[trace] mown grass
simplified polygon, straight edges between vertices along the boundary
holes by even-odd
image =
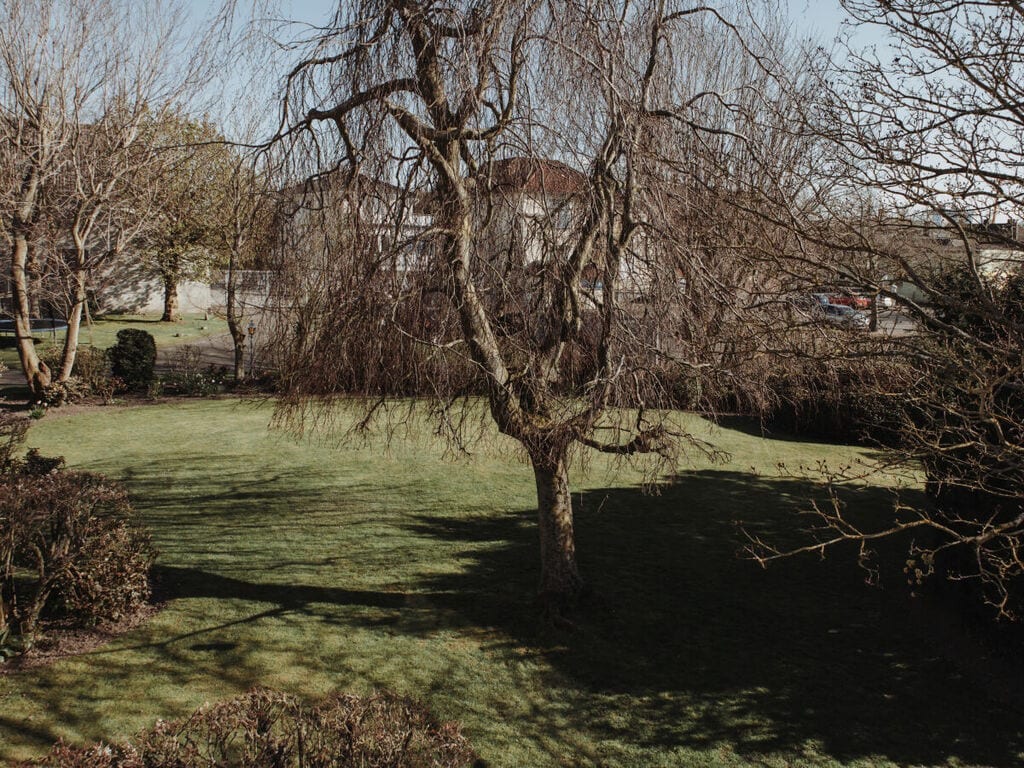
[[[537,572],[532,474],[492,435],[470,457],[448,462],[425,424],[385,449],[379,440],[348,449],[297,441],[266,430],[268,409],[223,400],[48,417],[32,429],[29,443],[85,469],[105,472],[128,483],[161,551],[158,572],[167,607],[145,626],[92,653],[0,679],[0,760],[34,755],[53,739],[115,739],[259,683],[303,694],[387,687],[423,700],[440,718],[460,720],[489,766],[589,765],[777,766],[800,765],[1019,765],[1024,747],[1020,702],[984,677],[933,631],[891,573],[883,589],[868,588],[851,557],[789,559],[764,571],[738,555],[737,519],[766,535],[793,537],[797,512],[823,493],[819,480],[779,471],[777,465],[855,464],[868,456],[858,449],[762,438],[686,417],[687,425],[732,455],[716,465],[694,456],[651,497],[638,491],[639,474],[596,461],[574,473],[580,565],[596,590],[574,633],[555,632],[538,623],[532,598]],[[895,479],[886,476],[848,490],[851,512],[884,518]]]
[[[105,349],[115,344],[117,332],[123,329],[132,328],[144,330],[153,335],[158,347],[163,347],[193,342],[199,339],[228,332],[225,319],[211,317],[207,319],[200,315],[189,315],[174,323],[159,322],[159,315],[110,314],[93,319],[91,323],[83,322],[79,339],[80,344]],[[13,337],[0,336],[0,362],[14,369],[19,365],[17,352],[13,345]],[[37,351],[41,354],[54,347],[60,347],[64,341],[64,331],[54,334],[39,332],[35,338]]]

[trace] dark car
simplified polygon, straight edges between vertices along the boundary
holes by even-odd
[[[830,303],[821,306],[826,322],[840,327],[860,330],[869,328],[869,319],[862,313],[857,311],[851,307],[846,305],[839,305]]]

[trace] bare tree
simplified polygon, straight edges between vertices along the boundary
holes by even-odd
[[[45,204],[39,212],[39,218],[48,220],[53,230],[49,245],[60,253],[55,272],[67,285],[64,307],[68,327],[62,351],[60,369],[51,373],[53,383],[66,381],[72,375],[82,321],[87,308],[89,280],[92,273],[117,257],[143,228],[147,201],[136,192],[140,176],[152,165],[147,150],[140,150],[137,141],[146,106],[138,93],[133,100],[112,99],[107,110],[89,123],[76,116],[61,156],[61,167],[47,184]]]
[[[10,280],[19,357],[33,398],[39,398],[52,381],[66,380],[73,366],[89,271],[117,251],[144,218],[145,198],[140,183],[152,161],[152,152],[139,150],[140,124],[163,104],[173,103],[195,70],[197,58],[190,59],[184,71],[172,62],[178,52],[180,17],[174,6],[163,2],[143,7],[117,0],[84,3],[77,0],[11,0],[0,5],[0,57],[4,66],[0,83],[0,125],[3,131],[3,227],[11,242]],[[45,244],[67,258],[49,258],[49,263],[63,268],[72,285],[69,298],[68,330],[60,371],[52,372],[38,358],[32,342],[32,267],[43,260],[32,255]],[[50,234],[46,241],[33,237],[38,228]]]
[[[3,7],[4,19],[0,33],[0,52],[4,65],[2,100],[4,140],[4,229],[9,235],[11,246],[11,290],[19,357],[30,388],[37,396],[50,383],[51,373],[36,355],[32,341],[28,270],[32,226],[36,217],[42,187],[57,170],[61,151],[71,132],[71,126],[66,118],[66,103],[83,99],[98,79],[96,73],[86,71],[86,64],[92,57],[88,37],[74,20],[62,17],[52,3],[6,2]],[[83,75],[81,84],[75,80],[79,74]]]
[[[992,2],[843,0],[854,23],[876,25],[888,40],[871,51],[844,50],[820,76],[820,98],[807,104],[802,121],[824,152],[809,185],[816,189],[817,215],[792,219],[801,239],[824,249],[812,260],[898,302],[901,312],[915,320],[915,332],[864,351],[893,357],[904,374],[874,392],[891,433],[898,436],[899,455],[908,465],[925,467],[931,504],[899,507],[891,523],[876,525],[849,519],[839,503],[817,510],[817,539],[799,550],[821,551],[838,542],[859,541],[863,549],[891,535],[914,535],[906,567],[912,581],[936,572],[980,586],[978,592],[1003,616],[1019,613],[1024,562],[1024,507],[1021,502],[1024,485],[1024,422],[1022,348],[1024,329],[1020,310],[1022,190],[1024,15],[1017,3]],[[763,561],[788,554],[768,546],[756,551]],[[889,281],[899,279],[909,288],[895,293]]]
[[[707,317],[675,312],[687,295],[714,308],[735,327],[770,326],[770,302],[757,302],[756,248],[768,245],[764,226],[740,225],[739,185],[714,184],[724,166],[742,164],[743,138],[771,79],[735,24],[715,9],[663,2],[429,2],[417,0],[366,0],[341,7],[310,53],[288,76],[284,133],[300,166],[315,156],[320,177],[292,189],[302,198],[294,240],[286,246],[285,275],[278,353],[285,417],[302,418],[318,400],[328,410],[332,393],[357,390],[379,406],[388,395],[434,393],[442,421],[457,440],[460,419],[451,411],[460,398],[481,394],[498,429],[518,441],[532,464],[537,488],[541,559],[540,598],[550,615],[562,615],[585,591],[577,565],[568,465],[575,450],[672,460],[684,444],[705,449],[666,418],[680,379],[731,358],[719,345],[720,360],[694,359],[695,338],[707,337]],[[729,198],[732,226],[717,222],[691,237],[680,236],[680,226],[700,220],[694,205],[699,190],[702,206]],[[685,155],[693,148],[708,160],[699,184],[687,178],[697,165]],[[761,345],[750,332],[734,347]],[[713,55],[723,45],[741,64]]]
[[[219,250],[226,259],[223,270],[226,299],[224,314],[233,341],[234,375],[235,382],[245,380],[245,350],[249,332],[245,320],[255,323],[255,314],[261,311],[266,301],[265,292],[268,288],[260,281],[245,280],[246,275],[258,274],[257,270],[268,260],[265,254],[272,249],[275,235],[274,199],[270,185],[272,176],[267,169],[260,167],[259,159],[248,155],[236,155],[231,174],[223,179],[225,185],[221,191],[222,219],[215,235]]]

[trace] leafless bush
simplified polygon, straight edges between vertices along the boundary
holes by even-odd
[[[6,411],[0,411],[0,472],[5,472],[10,469],[15,458],[15,452],[23,443],[30,423],[19,415]]]
[[[102,477],[87,473],[61,470],[51,462],[48,468],[37,461],[35,472],[30,465],[20,471],[11,471],[0,483],[0,635],[16,635],[24,646],[32,643],[44,616],[61,616],[80,626],[102,621],[119,619],[141,606],[149,598],[149,570],[153,556],[148,537],[138,525],[124,489]]]
[[[177,768],[203,768],[214,765],[224,768],[459,768],[475,764],[475,756],[455,723],[438,724],[422,706],[411,700],[383,692],[364,698],[339,693],[311,706],[287,694],[257,689],[237,698],[201,708],[187,719],[171,722],[159,721],[154,728],[139,735],[131,745],[72,748],[60,742],[46,757],[24,765],[51,768],[147,768],[151,766],[173,766]]]

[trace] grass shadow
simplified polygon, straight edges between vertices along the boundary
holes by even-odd
[[[786,560],[765,570],[738,556],[734,519],[745,518],[766,535],[792,536],[793,517],[820,489],[809,482],[760,478],[742,473],[707,470],[678,477],[653,498],[623,487],[578,496],[578,552],[599,598],[581,611],[579,633],[555,638],[538,629],[530,605],[511,596],[532,588],[538,564],[531,512],[485,525],[423,519],[415,526],[419,534],[476,543],[486,538],[492,543],[463,574],[432,579],[427,588],[460,597],[456,606],[469,624],[499,627],[511,636],[510,647],[528,646],[543,654],[557,672],[551,688],[574,688],[587,726],[608,739],[624,739],[656,749],[733,750],[748,761],[779,754],[795,757],[811,752],[844,761],[883,758],[901,764],[941,764],[953,757],[973,765],[1018,766],[1023,743],[1021,698],[993,695],[969,663],[941,645],[925,615],[914,609],[890,552],[882,588],[868,587],[854,557],[837,556],[823,564],[812,558]],[[886,489],[865,488],[847,498],[850,507],[884,514],[889,498]]]
[[[794,515],[822,490],[817,482],[712,468],[681,474],[650,497],[629,486],[575,493],[579,562],[597,595],[578,615],[579,631],[568,635],[542,626],[533,601],[539,569],[536,524],[521,477],[468,467],[438,476],[408,463],[383,465],[367,459],[300,461],[283,451],[253,468],[231,429],[215,460],[209,448],[190,442],[190,450],[118,464],[163,554],[157,572],[161,593],[173,606],[144,629],[26,688],[56,726],[74,725],[77,733],[118,732],[132,693],[147,696],[146,713],[182,714],[201,700],[279,677],[302,693],[355,684],[397,687],[472,725],[491,755],[513,754],[520,764],[829,764],[833,763],[1016,766],[1024,745],[1016,668],[1002,667],[1008,693],[994,689],[907,599],[896,553],[886,553],[883,589],[868,588],[852,557],[789,559],[764,571],[738,555],[737,519],[764,536],[794,537]],[[864,486],[846,497],[854,514],[888,516],[889,489]],[[33,724],[0,717],[0,732]],[[97,710],[111,718],[96,726]]]
[[[753,437],[769,440],[812,445],[821,445],[836,446],[840,445],[851,446],[871,445],[871,440],[844,439],[831,435],[817,434],[810,430],[802,434],[787,429],[771,427],[763,420],[753,416],[732,414],[728,415],[709,415],[707,419],[723,429],[732,430]]]

